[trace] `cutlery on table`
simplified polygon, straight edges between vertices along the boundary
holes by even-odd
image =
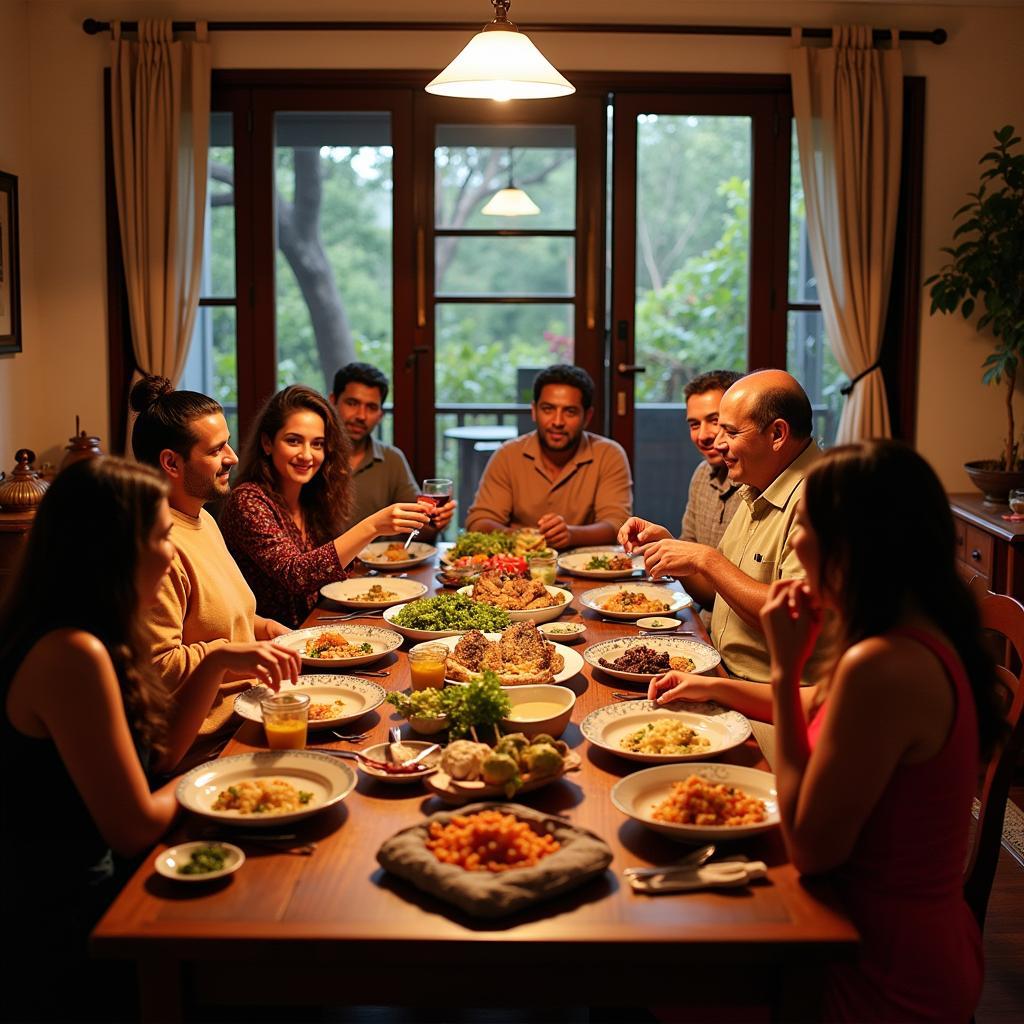
[[[656,867],[632,867],[624,869],[623,874],[629,877],[650,877],[661,874],[683,871],[692,871],[704,865],[716,851],[716,846],[712,844],[707,844],[698,848],[671,865]]]
[[[611,696],[615,699],[621,701],[647,700],[646,694],[634,694],[622,692],[612,692]]]
[[[342,614],[321,615],[316,620],[317,623],[336,621],[343,621],[357,618],[383,616],[383,610],[378,611],[372,610],[361,610],[354,612]]]
[[[372,678],[386,678],[390,675],[388,671],[374,671],[358,669],[350,669],[347,674]]]
[[[368,569],[365,575],[368,576],[378,576],[392,578],[404,578],[408,576],[408,572],[388,573],[382,570],[372,569]]]
[[[415,756],[399,763],[391,761],[381,761],[368,757],[360,752],[324,749],[320,753],[356,761],[390,774],[415,774],[420,771],[427,771],[427,766],[420,764],[424,758],[440,749],[440,744],[435,743],[421,751]]]
[[[231,839],[247,843],[255,843],[285,853],[304,856],[310,856],[316,849],[318,844],[314,841],[296,843],[297,835],[293,833],[264,833],[233,833]],[[203,834],[213,839],[218,838],[216,830],[206,829]]]
[[[339,740],[347,742],[359,742],[367,739],[370,733],[365,733],[348,735],[332,730],[332,735]]]

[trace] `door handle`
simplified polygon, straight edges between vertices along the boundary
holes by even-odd
[[[646,372],[646,367],[644,366],[633,364],[619,363],[617,366],[617,370],[620,374],[629,375]]]
[[[430,350],[428,346],[414,346],[405,360],[404,366],[407,370],[414,368],[420,355],[428,354]]]

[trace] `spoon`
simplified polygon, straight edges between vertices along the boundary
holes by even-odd
[[[627,868],[622,872],[625,876],[633,878],[646,878],[673,873],[692,871],[706,863],[716,851],[716,846],[712,843],[698,848],[672,865],[643,868],[635,867]]]

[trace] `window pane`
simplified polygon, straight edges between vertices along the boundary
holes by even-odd
[[[232,113],[215,112],[210,115],[210,145],[208,159],[207,206],[206,229],[204,236],[204,263],[201,290],[202,297],[234,298],[236,291],[235,254],[234,153],[232,141]]]
[[[848,381],[837,363],[827,342],[821,313],[791,311],[788,315],[787,368],[799,381],[809,396],[814,414],[814,436],[824,445],[834,444],[843,399],[839,389]]]
[[[794,119],[792,129],[790,203],[789,287],[789,301],[795,303],[818,303],[818,294],[807,237],[806,211],[797,140],[796,123]]]
[[[237,409],[238,398],[237,381],[237,321],[235,308],[222,306],[200,306],[198,310],[187,363],[181,386],[182,390],[193,390],[213,397],[223,406],[234,444],[239,441]]]
[[[392,375],[392,153],[389,114],[377,112],[286,113],[275,115],[275,174],[278,248],[276,263],[276,330],[279,386],[300,382],[328,393],[336,370],[354,358],[371,363]]]
[[[688,379],[710,369],[746,369],[748,355],[748,293],[752,146],[750,117],[646,114],[637,117],[636,272],[635,344],[636,362],[647,369],[635,378],[635,507],[638,515],[677,528],[686,498],[688,482],[700,457],[691,444],[680,442],[686,435],[682,390]]]
[[[571,295],[575,292],[574,262],[575,239],[565,237],[475,237],[463,238],[443,236],[436,240],[435,260],[438,295],[464,294]]]

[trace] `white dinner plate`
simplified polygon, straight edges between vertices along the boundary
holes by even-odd
[[[650,764],[662,764],[705,759],[732,749],[746,741],[751,733],[750,723],[742,714],[711,702],[693,702],[677,701],[663,705],[648,701],[624,701],[592,711],[579,726],[583,734],[594,745],[624,758]],[[710,745],[692,753],[682,754],[655,754],[635,752],[621,748],[621,741],[649,724],[661,721],[679,721],[709,741]]]
[[[613,662],[630,648],[643,646],[660,653],[665,651],[670,657],[684,657],[694,661],[694,673],[708,673],[721,663],[720,653],[712,646],[688,637],[673,635],[646,634],[639,636],[620,637],[593,644],[584,650],[583,656],[588,664],[613,677],[631,682],[645,683],[659,673],[640,673],[621,670],[600,664],[600,658]]]
[[[396,616],[407,606],[395,605],[383,611],[383,620],[393,629],[407,638],[418,641],[438,640],[446,637],[459,636],[468,632],[474,627],[456,630],[436,630],[419,629],[402,625],[396,621]],[[427,598],[423,600],[430,600],[433,598]],[[441,595],[431,595],[436,597]]]
[[[245,854],[238,846],[218,840],[205,840],[185,843],[170,848],[157,855],[154,861],[154,866],[158,873],[167,878],[185,883],[205,882],[224,877],[238,870],[245,861]],[[222,869],[198,874],[184,874],[179,871],[180,867],[191,862],[192,852],[210,846],[222,847],[226,856]]]
[[[387,541],[379,541],[367,545],[359,554],[360,560],[367,564],[384,571],[403,570],[426,562],[437,553],[437,548],[429,544],[413,541],[403,553],[403,558],[392,560],[385,557],[385,553],[390,546],[397,543],[400,547],[403,542]]]
[[[616,555],[621,556],[625,554],[623,548],[611,546],[578,548],[558,555],[557,566],[567,572],[578,577],[594,579],[626,579],[637,570],[643,570],[644,564],[642,556],[636,555],[630,556],[632,564],[630,569],[587,569],[586,565],[593,557],[602,555],[609,556]]]
[[[347,607],[358,609],[379,609],[417,599],[427,593],[428,587],[419,581],[392,577],[357,577],[330,583],[320,588],[320,593],[326,598]],[[379,588],[386,596],[377,598],[369,595],[373,588]]]
[[[356,774],[347,764],[323,754],[311,751],[271,751],[228,756],[200,765],[183,776],[176,787],[176,798],[185,809],[220,823],[269,828],[308,817],[342,801],[356,785]],[[294,786],[298,791],[311,793],[310,801],[296,810],[279,813],[243,813],[232,810],[212,810],[221,791],[241,782],[257,779],[280,779]]]
[[[281,684],[280,693],[300,691],[309,695],[311,703],[330,703],[338,699],[344,702],[337,715],[328,719],[309,720],[309,729],[335,728],[350,723],[380,706],[386,698],[386,693],[382,687],[371,681],[343,675],[301,675],[296,684],[287,679]],[[238,695],[235,701],[235,710],[241,717],[262,724],[261,702],[274,692],[265,684],[260,684]]]
[[[685,591],[676,590],[662,585],[637,582],[615,584],[588,590],[579,595],[581,604],[604,617],[628,621],[654,615],[671,615],[693,604],[692,600]],[[623,591],[640,594],[649,600],[659,602],[669,606],[658,610],[614,611],[605,609],[602,604]]]
[[[375,626],[358,625],[346,623],[338,623],[315,626],[293,631],[274,638],[272,642],[286,649],[299,652],[304,666],[315,669],[343,669],[367,665],[379,660],[402,645],[402,636],[393,630]],[[349,658],[325,658],[308,656],[305,652],[307,641],[318,637],[325,633],[339,633],[350,643],[359,648],[368,644],[370,651],[362,651]]]
[[[691,843],[724,841],[744,838],[766,831],[780,823],[775,776],[770,773],[747,767],[727,764],[691,763],[661,765],[635,772],[621,780],[611,790],[610,797],[615,807],[628,817],[674,840]],[[674,782],[685,780],[692,775],[698,775],[713,784],[720,783],[741,789],[746,795],[765,801],[766,819],[760,823],[735,826],[681,825],[655,820],[652,816],[653,808],[670,794]]]
[[[543,623],[552,621],[560,616],[569,606],[573,599],[573,594],[569,591],[553,585],[545,585],[547,592],[553,597],[557,599],[559,603],[543,608],[517,610],[505,609],[513,622],[530,620],[536,623]],[[473,585],[457,589],[457,593],[472,597]]]
[[[556,652],[564,658],[564,665],[562,670],[554,676],[553,682],[559,684],[577,675],[584,668],[584,659],[579,653],[561,644],[553,643]],[[462,638],[461,634],[438,639],[433,641],[446,647],[451,652]],[[501,638],[501,633],[490,632],[483,634],[488,641],[495,641]],[[450,679],[445,680],[451,685],[464,685],[466,684]]]

